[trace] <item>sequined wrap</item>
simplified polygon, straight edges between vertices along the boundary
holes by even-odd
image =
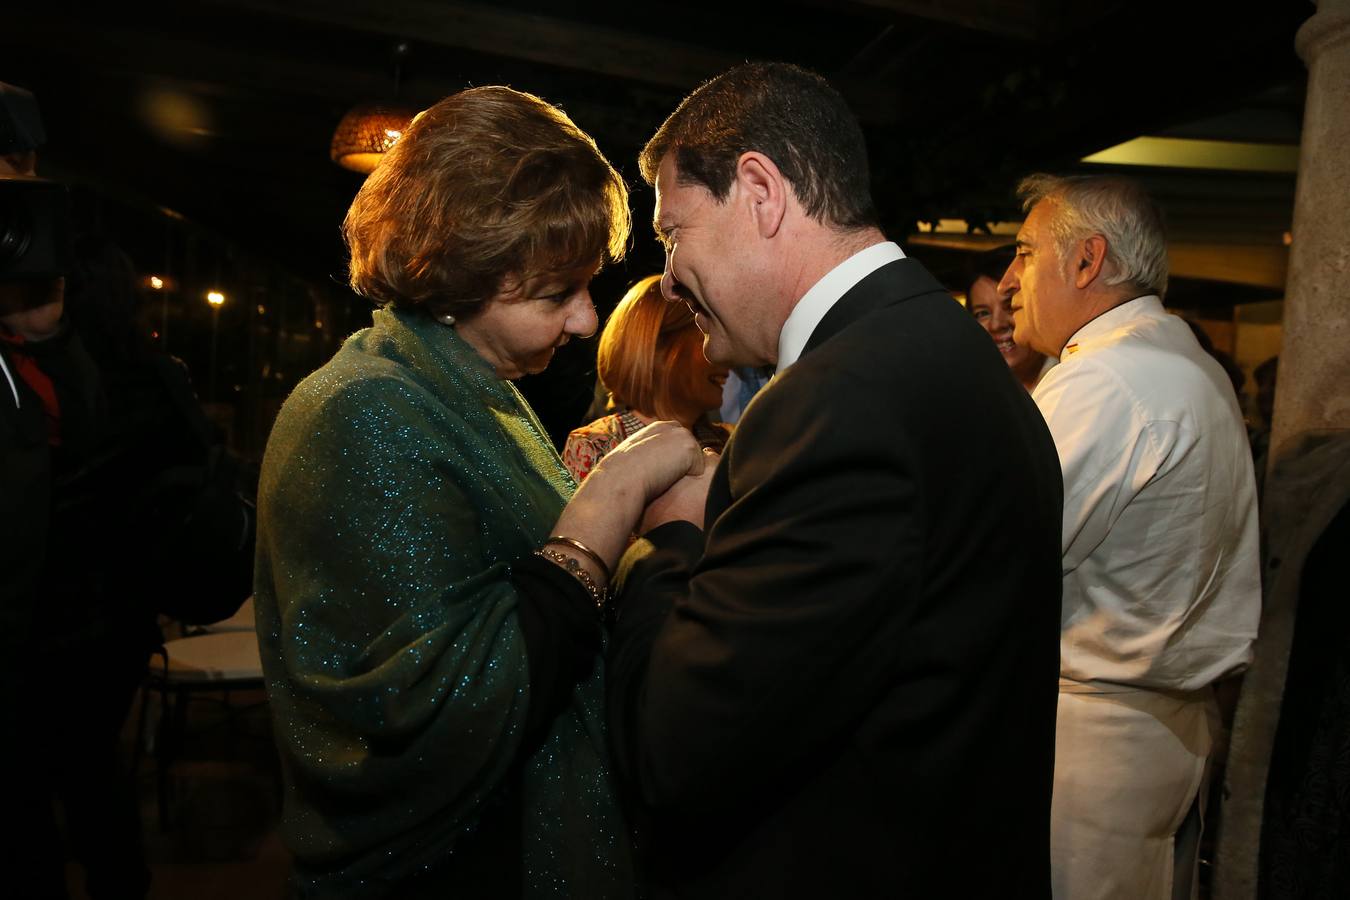
[[[453,330],[416,314],[380,309],[372,327],[349,337],[334,359],[301,383],[283,406],[267,446],[260,483],[256,602],[261,652],[285,782],[283,829],[303,891],[327,897],[378,897],[401,879],[443,863],[507,775],[519,745],[529,697],[529,670],[507,565],[540,544],[575,487],[533,413],[511,383],[501,380]],[[598,665],[524,769],[522,838],[525,897],[632,897],[631,853],[609,773],[603,729],[602,666]]]

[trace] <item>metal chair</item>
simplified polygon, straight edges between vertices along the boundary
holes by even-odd
[[[153,751],[156,761],[156,787],[161,831],[169,827],[169,769],[180,749],[186,729],[188,701],[202,694],[222,694],[221,700],[228,708],[230,691],[259,690],[264,687],[256,631],[250,630],[211,631],[167,641],[153,653],[147,682],[143,690],[133,771],[139,771],[140,758],[146,745],[146,720],[150,695],[157,692],[161,698],[160,715]]]
[[[204,625],[191,626],[184,629],[184,636],[211,633],[246,631],[253,632],[255,628],[254,597],[249,596],[231,618]]]

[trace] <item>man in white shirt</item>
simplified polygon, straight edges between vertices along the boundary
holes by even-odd
[[[654,897],[1045,897],[1049,889],[1049,810],[1058,657],[1060,477],[1053,442],[1039,415],[985,333],[938,282],[878,230],[861,130],[838,94],[816,75],[783,64],[750,64],[713,79],[684,101],[643,150],[643,174],[657,189],[655,224],[668,252],[662,290],[694,308],[708,358],[729,366],[774,366],[777,374],[749,405],[710,479],[682,483],[649,511],[648,531],[624,560],[607,671],[612,742],[645,836],[647,885]]]
[[[1011,291],[1016,342],[1061,359],[1032,393],[1055,438],[1064,478],[1063,577],[1061,671],[1052,826],[1053,879],[1056,898],[1161,898],[1194,896],[1199,831],[1218,717],[1211,684],[1246,667],[1251,658],[1260,610],[1258,522],[1250,454],[1234,392],[1224,370],[1202,350],[1187,325],[1161,306],[1167,278],[1167,250],[1159,211],[1135,183],[1115,178],[1062,178],[1040,175],[1025,179],[1019,189],[1028,215],[1019,233],[1017,254],[999,288]]]

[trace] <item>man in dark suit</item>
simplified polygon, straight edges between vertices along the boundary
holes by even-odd
[[[734,68],[690,95],[645,147],[641,170],[657,191],[655,225],[668,251],[663,290],[694,308],[709,359],[725,365],[776,365],[777,375],[749,406],[715,470],[680,483],[649,509],[644,535],[621,561],[609,664],[611,738],[638,820],[649,887],[657,897],[1048,897],[1050,796],[1058,670],[1060,473],[1052,437],[986,335],[940,284],[877,229],[861,130],[840,97],[818,76],[782,63]]]

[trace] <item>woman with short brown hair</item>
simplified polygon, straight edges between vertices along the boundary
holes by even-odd
[[[601,335],[597,355],[597,376],[609,395],[608,406],[613,412],[570,432],[561,457],[579,483],[607,453],[624,440],[655,420],[675,420],[691,430],[702,447],[720,453],[730,433],[726,425],[713,422],[708,413],[719,408],[729,369],[707,362],[702,349],[703,339],[688,305],[665,300],[660,291],[661,274],[645,277],[629,289],[607,321]]]
[[[599,469],[579,492],[512,379],[545,369],[557,347],[596,328],[588,281],[600,266],[622,255],[630,227],[624,185],[590,139],[561,112],[535,96],[489,86],[445,98],[415,120],[356,196],[345,223],[353,287],[378,303],[373,326],[350,337],[332,360],[301,383],[283,406],[268,443],[260,483],[256,601],[260,647],[286,786],[283,826],[301,897],[630,897],[634,891],[627,833],[619,814],[604,743],[599,624],[609,573],[647,501],[704,461],[693,438],[675,423],[660,423]]]
[[[418,142],[399,141],[362,187],[344,220],[344,234],[351,252],[350,278],[354,289],[378,303],[406,307],[424,303],[434,315],[464,316],[496,293],[502,272],[524,278],[622,259],[631,226],[625,184],[588,137],[562,111],[542,101],[504,87],[482,87],[451,96],[418,115],[409,132],[418,134]]]

